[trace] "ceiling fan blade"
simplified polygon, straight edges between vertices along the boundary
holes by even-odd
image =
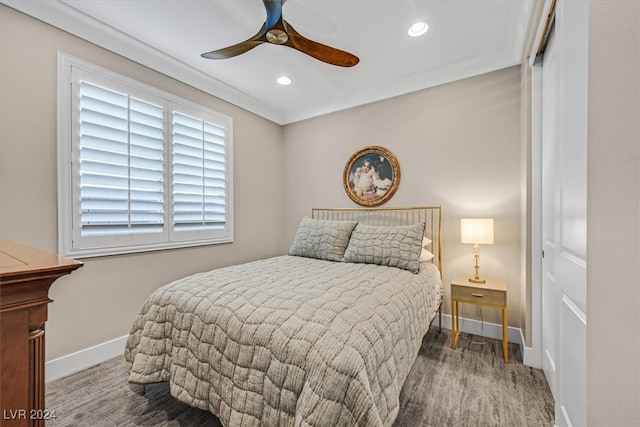
[[[202,57],[208,59],[224,59],[236,56],[246,52],[254,48],[263,43],[267,42],[265,35],[267,31],[266,22],[261,28],[259,32],[251,38],[247,40],[234,45],[213,51],[201,54]]]
[[[355,66],[359,62],[359,58],[345,51],[322,44],[308,39],[301,35],[287,22],[283,19],[284,27],[288,36],[288,40],[284,45],[291,47],[317,59],[323,62],[338,66],[347,67]]]
[[[202,57],[208,59],[224,59],[233,57],[239,55],[248,51],[265,42],[257,41],[245,41],[225,48],[201,54]]]

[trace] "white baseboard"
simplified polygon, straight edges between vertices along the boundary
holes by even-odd
[[[45,363],[45,383],[96,365],[110,359],[123,354],[128,335],[119,338],[52,360]]]
[[[119,338],[52,360],[45,364],[45,382],[55,380],[73,373],[96,365],[110,359],[123,354],[128,335]],[[460,329],[463,332],[500,340],[502,339],[502,327],[501,325],[460,317]],[[508,327],[508,341],[518,344],[525,351],[523,336],[520,328]],[[451,315],[442,314],[443,322],[442,328],[451,329]],[[433,326],[438,324],[436,319]]]
[[[460,317],[459,322],[461,332],[482,336],[495,339],[502,340],[502,325],[486,322],[482,322],[477,320]],[[508,341],[519,345],[523,347],[524,342],[522,338],[522,333],[520,328],[508,327],[507,332]],[[443,314],[443,323],[442,327],[446,329],[451,329],[452,322],[450,315]],[[437,321],[433,323],[436,325]]]
[[[523,344],[521,345],[523,357],[523,364],[535,368],[542,369],[542,358],[541,351],[533,347],[527,347],[525,344],[524,346],[525,340],[521,330],[521,340]]]

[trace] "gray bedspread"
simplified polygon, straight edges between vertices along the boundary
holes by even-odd
[[[434,265],[424,262],[418,275],[393,267],[325,261],[293,256],[282,256],[193,275],[164,286],[149,297],[135,319],[126,345],[125,356],[130,371],[129,382],[141,384],[168,381],[172,395],[181,401],[216,414],[225,426],[391,426],[398,414],[400,390],[415,360],[423,337],[442,299],[440,274]]]

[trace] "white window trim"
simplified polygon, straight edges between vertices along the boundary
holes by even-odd
[[[61,52],[57,52],[58,92],[57,133],[58,151],[58,252],[65,256],[82,258],[180,248],[233,242],[233,121],[231,117],[190,101]],[[212,116],[226,127],[226,158],[225,162],[226,184],[226,224],[224,230],[211,233],[185,233],[172,230],[173,214],[171,191],[171,166],[168,157],[171,149],[170,142],[170,126],[165,127],[165,152],[165,229],[162,242],[135,244],[125,234],[120,237],[118,243],[100,247],[83,247],[78,244],[77,238],[74,246],[74,212],[73,203],[74,193],[73,168],[74,156],[72,148],[74,143],[73,137],[74,127],[71,119],[72,97],[72,71],[74,67],[114,82],[119,86],[128,86],[133,92],[142,91],[151,96],[165,100],[167,104],[174,104],[164,109],[166,116],[177,106],[179,111],[200,111]],[[169,123],[170,119],[165,118],[165,122]]]

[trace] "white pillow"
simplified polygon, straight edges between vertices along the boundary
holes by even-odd
[[[419,262],[427,262],[432,260],[434,256],[427,248],[432,242],[432,240],[426,237],[423,237],[422,242],[422,246],[421,253],[419,258]]]
[[[434,256],[431,252],[424,248],[423,247],[419,258],[419,262],[425,262],[430,261],[432,260]]]

